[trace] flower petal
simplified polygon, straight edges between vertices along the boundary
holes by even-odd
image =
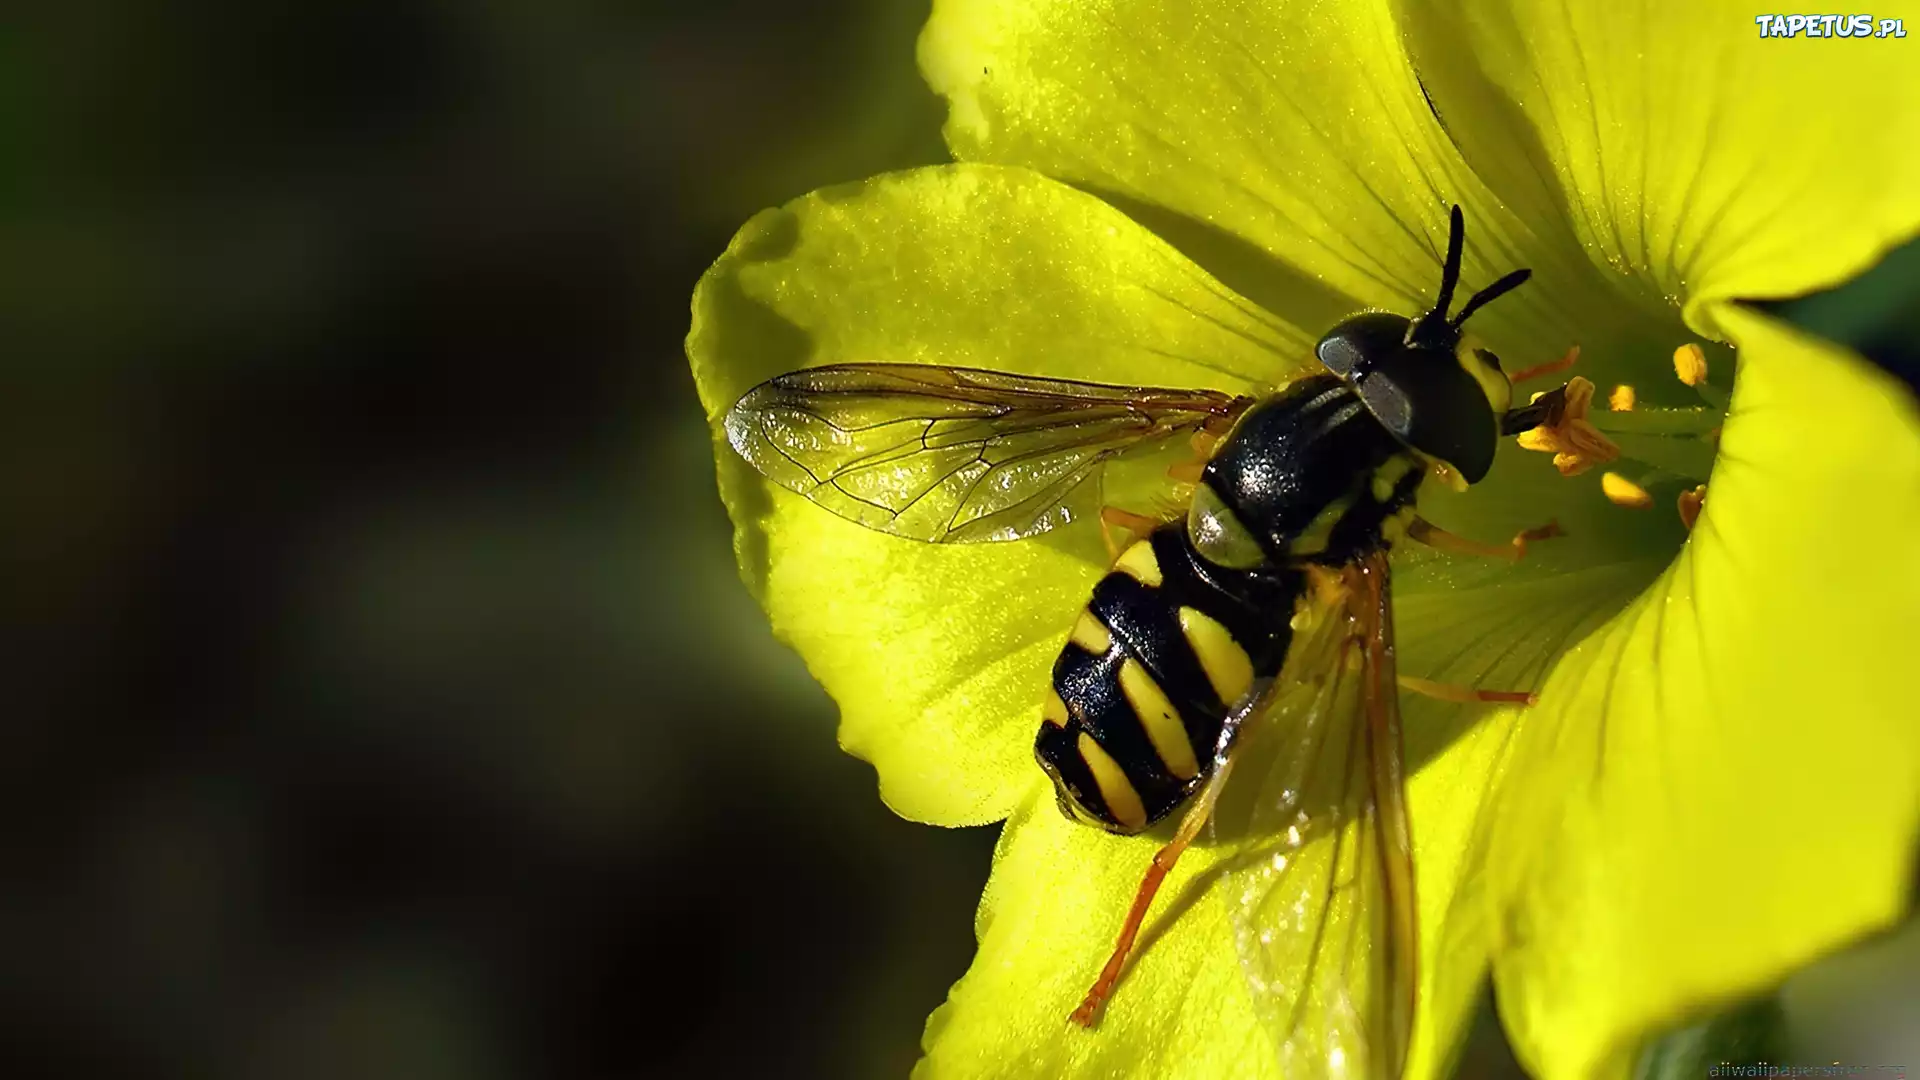
[[[928,1022],[919,1078],[1119,1076],[1193,1077],[1277,1075],[1269,1042],[1257,1026],[1219,888],[1206,888],[1207,874],[1227,853],[1204,845],[1190,849],[1168,880],[1142,935],[1143,944],[1094,1030],[1081,1030],[1067,1021],[1111,949],[1121,918],[1159,842],[1149,837],[1120,838],[1068,821],[1038,784],[1006,825],[976,925],[980,946],[972,966]]]
[[[1006,825],[976,926],[981,946],[969,971],[928,1021],[925,1056],[915,1075],[923,1080],[945,1077],[1257,1077],[1278,1075],[1271,1034],[1259,1027],[1226,907],[1235,891],[1215,882],[1219,868],[1242,849],[1234,844],[1203,842],[1190,849],[1164,885],[1132,962],[1095,1030],[1083,1032],[1066,1021],[1107,956],[1128,902],[1160,841],[1151,837],[1118,838],[1065,820],[1041,784]],[[1492,769],[1507,741],[1509,717],[1477,726],[1411,779],[1409,788],[1423,929],[1448,909]],[[1406,1080],[1443,1076],[1482,985],[1486,934],[1423,937],[1421,1009]]]
[[[1027,166],[1088,188],[1130,209],[1242,294],[1309,328],[1323,328],[1367,305],[1411,313],[1432,303],[1446,240],[1448,202],[1465,206],[1469,237],[1464,276],[1469,289],[1523,264],[1535,269],[1534,283],[1475,320],[1475,329],[1511,358],[1522,345],[1596,344],[1627,310],[1603,287],[1558,214],[1514,215],[1474,177],[1426,104],[1389,1],[1293,3],[1253,0],[939,0],[920,43],[921,69],[951,104],[946,137],[957,158]]]
[[[1479,865],[1494,809],[1484,797],[1500,774],[1517,724],[1528,723],[1528,713],[1514,708],[1466,708],[1403,692],[1401,704],[1407,758],[1414,769],[1409,784],[1410,819],[1416,844],[1421,941],[1421,1013],[1405,1080],[1447,1075],[1479,1000],[1496,931],[1493,904]],[[1435,559],[1435,564],[1409,575],[1396,571],[1395,615],[1400,672],[1450,683],[1504,690],[1535,688],[1566,647],[1606,621],[1658,571],[1643,560],[1522,578],[1506,566],[1477,586],[1463,584],[1478,568]],[[1410,593],[1397,585],[1400,577],[1432,577],[1437,570],[1457,582]]]
[[[1225,908],[1233,889],[1201,886],[1209,871],[1245,849],[1211,840],[1189,851],[1148,923],[1147,942],[1092,1038],[1063,1023],[1111,946],[1123,910],[1160,840],[1118,838],[1065,821],[1040,786],[1032,804],[1009,820],[980,916],[980,953],[929,1026],[922,1076],[1254,1075],[1271,1064],[1271,1046],[1255,1024]],[[1484,798],[1507,751],[1519,711],[1464,708],[1402,694],[1421,936],[1419,1010],[1406,1080],[1446,1076],[1480,995],[1495,932],[1476,863],[1490,818]],[[1502,689],[1533,687],[1566,646],[1606,621],[1659,571],[1645,559],[1517,579],[1495,560],[1433,559],[1408,571],[1409,579],[1444,577],[1454,583],[1395,597],[1402,672]],[[1234,780],[1235,792],[1259,780],[1245,773]]]
[[[1484,989],[1492,938],[1478,878],[1471,874],[1474,835],[1483,827],[1481,793],[1486,792],[1508,746],[1517,709],[1501,709],[1488,715],[1442,757],[1434,760],[1409,780],[1410,816],[1416,848],[1416,894],[1419,907],[1421,979],[1413,1044],[1402,1080],[1441,1080],[1454,1075],[1454,1064]]]
[[[1503,1016],[1522,1061],[1543,1078],[1624,1075],[1644,1038],[1775,982],[1817,956],[1893,922],[1905,906],[1920,810],[1920,739],[1909,678],[1912,613],[1920,608],[1920,564],[1910,539],[1920,533],[1920,413],[1905,388],[1853,355],[1747,309],[1726,304],[1711,314],[1740,344],[1740,373],[1705,509],[1683,554],[1648,592],[1561,662],[1516,738],[1484,864],[1507,908],[1494,963]]]
[[[1709,316],[1714,300],[1794,296],[1847,279],[1920,227],[1920,187],[1910,179],[1920,168],[1920,81],[1906,40],[1763,38],[1754,18],[1762,9],[1725,0],[1624,5],[1606,0],[1478,0],[1465,4],[1406,4],[1411,49],[1440,111],[1469,160],[1501,194],[1521,197],[1549,184],[1581,240],[1601,262],[1639,280],[1641,288],[1686,302],[1688,322],[1699,332],[1723,338]]]
[[[877,765],[886,802],[906,817],[946,824],[974,824],[1004,817],[1037,774],[1030,748],[1051,662],[1100,571],[1102,544],[1087,528],[1017,544],[933,545],[892,538],[851,524],[759,479],[718,435],[717,421],[744,390],[782,371],[835,362],[910,362],[973,366],[1104,381],[1244,390],[1282,377],[1310,356],[1311,339],[1234,295],[1132,221],[1094,198],[1029,172],[985,165],[910,171],[812,195],[752,219],[698,286],[687,350],[716,441],[722,495],[737,526],[736,547],[746,578],[785,637],[842,707],[842,744]]]

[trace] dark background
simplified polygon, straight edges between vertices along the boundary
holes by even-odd
[[[682,345],[694,281],[751,213],[820,186],[941,157],[938,104],[916,79],[910,47],[925,6],[862,0],[806,5],[720,0],[665,13],[636,3],[383,0],[289,5],[200,2],[47,6],[11,13],[0,50],[0,245],[9,302],[4,413],[5,583],[17,630],[6,651],[0,762],[0,1074],[184,1077],[587,1077],[758,1071],[780,1075],[901,1076],[913,1062],[923,1021],[972,954],[971,916],[989,864],[993,831],[946,832],[898,821],[877,800],[871,768],[837,751],[832,708],[739,586]]]
[[[827,184],[942,158],[939,105],[917,80],[911,53],[924,2],[711,0],[670,13],[612,0],[359,0],[307,5],[129,1],[11,11],[0,43],[0,316],[7,341],[0,409],[0,546],[8,611],[0,763],[0,1076],[487,1078],[732,1074],[901,1076],[914,1059],[923,1018],[965,967],[994,830],[940,831],[896,820],[877,800],[870,768],[836,750],[832,707],[739,587],[682,346],[693,282],[752,212]],[[1470,1074],[1498,1067],[1498,1033],[1475,1043]]]

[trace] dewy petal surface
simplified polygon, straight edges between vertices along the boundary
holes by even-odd
[[[687,351],[711,423],[750,387],[783,371],[836,362],[911,362],[983,367],[1071,378],[1243,391],[1285,377],[1310,357],[1311,339],[1229,292],[1164,243],[1099,200],[1024,170],[964,164],[897,174],[810,195],[749,221],[697,289]],[[777,633],[794,645],[842,709],[841,742],[876,765],[887,804],[912,819],[957,826],[1005,817],[1039,776],[1030,749],[1051,662],[1105,562],[1097,531],[1080,527],[1015,544],[931,545],[890,537],[848,523],[761,479],[715,434],[722,495],[735,522],[737,554]]]
[[[969,970],[927,1022],[925,1057],[914,1073],[919,1080],[1087,1076],[1201,1078],[1228,1075],[1275,1077],[1272,1051],[1257,1027],[1218,888],[1205,888],[1207,873],[1227,852],[1203,846],[1190,850],[1168,881],[1143,934],[1143,945],[1096,1028],[1086,1032],[1067,1020],[1111,948],[1125,906],[1159,842],[1149,837],[1120,838],[1068,821],[1061,815],[1043,781],[1005,827],[975,927],[981,944]]]
[[[1576,340],[1594,349],[1638,308],[1606,286],[1559,214],[1513,213],[1472,173],[1426,103],[1389,0],[1335,3],[1276,0],[938,0],[920,43],[921,66],[932,86],[950,100],[947,139],[957,158],[1027,166],[1104,194],[1136,213],[1238,291],[1303,326],[1323,329],[1365,305],[1412,313],[1432,302],[1446,236],[1446,206],[1456,201],[1465,207],[1469,239],[1464,277],[1467,291],[1521,265],[1535,270],[1534,282],[1475,319],[1475,329],[1516,365],[1543,362]]]
[[[1687,320],[1700,332],[1724,338],[1708,317],[1716,300],[1792,296],[1835,284],[1856,273],[1920,227],[1920,71],[1911,39],[1762,38],[1754,17],[1774,9],[1722,0],[1622,3],[1612,0],[1474,0],[1458,3],[1402,2],[1413,55],[1446,123],[1474,167],[1504,196],[1517,203],[1559,202],[1593,257],[1646,288],[1687,303]],[[1919,28],[1920,4],[1875,5],[1872,17],[1901,16]]]
[[[1226,908],[1236,891],[1215,881],[1223,864],[1245,848],[1238,844],[1206,840],[1190,849],[1164,887],[1141,937],[1142,943],[1095,1030],[1082,1030],[1067,1021],[1111,948],[1125,908],[1161,838],[1119,838],[1066,820],[1054,806],[1051,793],[1042,783],[1007,823],[976,925],[981,946],[968,972],[929,1020],[918,1078],[1136,1077],[1172,1080],[1278,1076],[1273,1034],[1257,1024]],[[1505,746],[1511,715],[1480,725],[1453,743],[1409,781],[1422,921],[1438,921],[1454,899],[1459,870],[1478,820],[1489,771]],[[1445,1076],[1455,1037],[1478,996],[1481,968],[1471,960],[1456,970],[1439,961],[1440,938],[1422,942],[1422,1004],[1407,1080]],[[1457,935],[1450,945],[1479,945],[1485,936]]]
[[[1625,1075],[1643,1039],[1772,984],[1818,955],[1892,923],[1905,907],[1920,804],[1920,741],[1910,671],[1913,613],[1920,608],[1920,413],[1907,389],[1854,355],[1746,309],[1727,304],[1712,314],[1740,345],[1740,371],[1705,509],[1681,557],[1633,605],[1561,662],[1515,739],[1484,862],[1506,909],[1494,953],[1502,1013],[1522,1062],[1546,1079]]]
[[[1479,1000],[1496,931],[1493,904],[1476,861],[1494,814],[1484,795],[1496,785],[1515,726],[1529,721],[1526,710],[1462,707],[1411,694],[1401,694],[1405,751],[1413,772],[1409,781],[1410,819],[1416,847],[1421,941],[1420,1013],[1406,1079],[1445,1077]],[[1459,560],[1437,560],[1427,569],[1462,578],[1455,584],[1412,593],[1398,590],[1398,579],[1414,575],[1396,569],[1395,615],[1400,672],[1441,681],[1499,689],[1529,689],[1539,686],[1563,649],[1600,627],[1659,571],[1656,562],[1640,559],[1522,578],[1508,571],[1483,577]]]

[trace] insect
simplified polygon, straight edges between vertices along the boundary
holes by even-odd
[[[1126,387],[921,364],[848,364],[806,369],[775,377],[746,393],[724,418],[730,445],[765,476],[838,515],[883,532],[934,543],[1019,541],[1072,521],[1076,499],[1116,459],[1185,434],[1199,458],[1172,471],[1188,495],[1182,512],[1155,518],[1107,508],[1102,523],[1129,535],[1070,630],[1044,690],[1035,753],[1068,817],[1119,834],[1143,833],[1181,810],[1177,825],[1146,870],[1109,957],[1071,1020],[1090,1027],[1114,989],[1162,880],[1210,821],[1262,840],[1222,875],[1256,1002],[1284,1057],[1306,1072],[1397,1077],[1405,1063],[1415,1005],[1417,937],[1397,698],[1401,686],[1458,701],[1531,701],[1531,694],[1452,687],[1396,676],[1387,551],[1403,537],[1456,551],[1517,557],[1527,541],[1556,534],[1550,525],[1496,548],[1446,533],[1417,516],[1415,494],[1433,478],[1463,488],[1488,474],[1499,439],[1550,420],[1563,391],[1512,407],[1513,379],[1462,330],[1472,312],[1528,280],[1524,268],[1497,279],[1449,316],[1460,271],[1465,222],[1455,206],[1437,303],[1424,314],[1359,313],[1335,326],[1315,346],[1322,369],[1258,398],[1214,391]],[[1222,802],[1230,773],[1259,772],[1251,798]]]

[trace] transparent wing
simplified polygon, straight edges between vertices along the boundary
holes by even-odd
[[[1230,863],[1224,883],[1243,965],[1261,1021],[1273,1036],[1283,1075],[1291,1077],[1359,1077],[1397,1080],[1406,1060],[1414,1011],[1417,953],[1412,857],[1405,806],[1386,560],[1381,556],[1328,575],[1308,607],[1273,707],[1244,738],[1236,768],[1242,778],[1262,777],[1249,799],[1222,801],[1215,832],[1241,836],[1243,855]]]
[[[841,516],[880,531],[935,543],[1015,540],[1054,528],[1088,511],[1079,498],[1105,463],[1117,456],[1172,435],[1231,421],[1251,400],[1214,391],[1140,388],[1031,377],[984,370],[908,364],[829,365],[780,375],[750,390],[727,414],[724,427],[735,451],[768,478]]]

